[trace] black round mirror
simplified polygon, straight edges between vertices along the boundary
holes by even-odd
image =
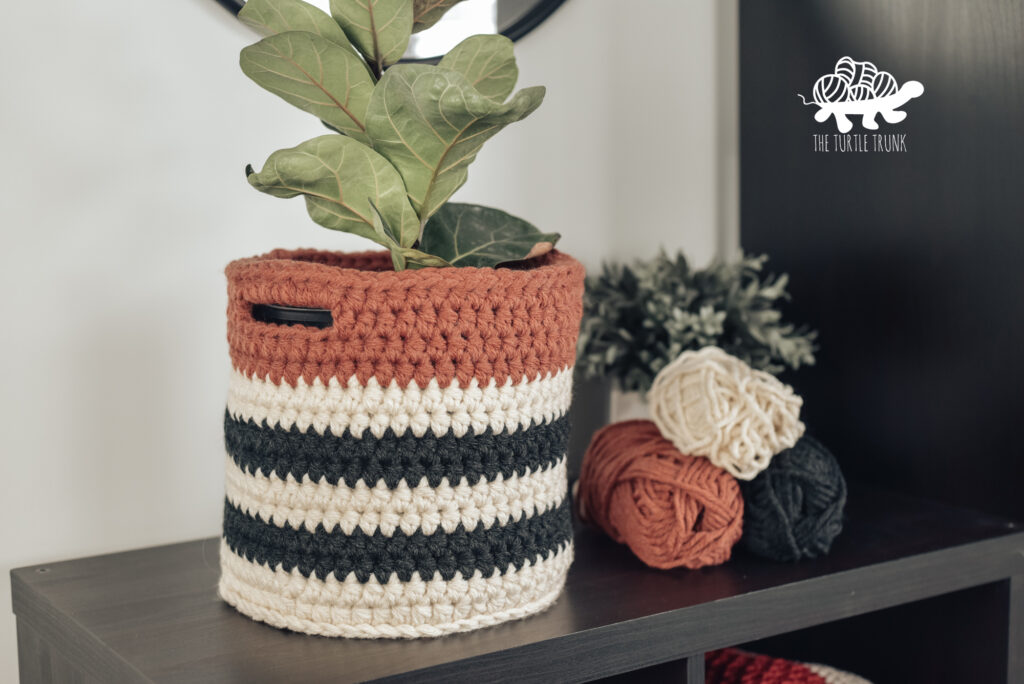
[[[513,40],[517,40],[531,31],[555,11],[565,0],[464,0],[449,10],[437,24],[412,36],[403,59],[413,61],[434,60],[443,55],[468,36],[485,33],[500,33]],[[236,15],[244,5],[244,0],[215,0]],[[312,4],[329,12],[329,0],[307,0]]]

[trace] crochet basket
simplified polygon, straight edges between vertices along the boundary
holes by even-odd
[[[582,312],[584,268],[568,255],[552,252],[520,268],[454,268],[393,271],[387,252],[341,253],[281,250],[228,265],[228,338],[233,368],[225,417],[226,493],[219,590],[223,599],[245,615],[278,627],[311,634],[360,638],[437,636],[496,624],[541,612],[559,596],[573,555],[570,505],[567,496],[566,453],[576,340]],[[259,322],[251,316],[254,303],[330,309],[334,324],[324,329]]]

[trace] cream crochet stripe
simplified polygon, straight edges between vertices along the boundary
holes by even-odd
[[[402,582],[394,574],[384,585],[374,579],[361,584],[352,574],[340,581],[330,573],[325,580],[303,576],[297,569],[290,572],[250,562],[238,556],[222,541],[219,592],[222,598],[244,614],[277,627],[316,635],[365,638],[405,638],[430,637],[480,628],[531,615],[548,607],[560,593],[573,556],[571,542],[547,558],[538,557],[519,568],[510,566],[505,573],[484,577],[478,570],[468,579],[459,573],[452,579],[445,581],[438,572],[425,582],[416,572],[410,581]]]
[[[839,670],[832,667],[818,664],[804,663],[807,668],[825,680],[826,684],[871,684],[870,681],[852,673]]]
[[[333,486],[324,477],[315,483],[307,474],[299,481],[290,473],[283,480],[276,474],[248,473],[226,457],[226,494],[229,501],[250,515],[282,527],[288,525],[297,530],[304,528],[313,533],[321,523],[328,532],[338,530],[350,536],[357,527],[370,536],[378,530],[385,536],[392,536],[397,529],[410,536],[419,530],[428,535],[440,529],[451,534],[460,524],[470,531],[482,524],[485,528],[542,513],[558,506],[566,495],[568,487],[564,457],[552,465],[505,478],[500,472],[492,482],[482,478],[472,486],[465,477],[453,487],[445,477],[437,487],[430,487],[425,476],[415,487],[410,487],[403,479],[395,489],[389,489],[381,479],[372,487],[360,479],[353,488],[346,486],[343,480]]]
[[[304,433],[311,427],[320,435],[329,429],[334,435],[342,435],[347,430],[358,437],[368,430],[379,439],[390,427],[398,436],[410,429],[417,438],[430,430],[436,435],[443,435],[449,431],[460,437],[471,431],[476,435],[490,428],[496,432],[512,431],[559,418],[567,412],[571,402],[573,369],[568,366],[557,373],[498,386],[493,379],[483,387],[475,378],[463,389],[456,380],[442,389],[434,379],[423,389],[413,382],[403,389],[395,383],[383,388],[373,378],[363,387],[354,375],[344,385],[333,377],[327,385],[317,378],[311,385],[300,379],[294,387],[244,375],[236,370],[232,370],[227,406],[233,418],[289,429],[294,426]]]

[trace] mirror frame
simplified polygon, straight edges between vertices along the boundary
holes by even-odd
[[[499,32],[515,42],[529,33],[544,21],[566,1],[564,0],[539,0],[536,5],[519,19],[506,29]],[[236,16],[245,4],[243,0],[216,0],[216,2]],[[437,61],[442,55],[435,57],[404,61]]]

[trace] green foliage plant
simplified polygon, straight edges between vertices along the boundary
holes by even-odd
[[[580,339],[578,367],[585,376],[614,378],[623,390],[647,392],[656,374],[684,351],[715,345],[755,367],[774,374],[814,363],[816,332],[783,321],[780,305],[789,299],[787,275],[771,276],[762,273],[767,256],[743,256],[734,263],[714,263],[705,269],[692,269],[681,253],[673,258],[662,252],[654,259],[629,265],[606,264],[599,275],[588,279]]]
[[[469,167],[484,143],[504,127],[527,117],[543,102],[544,87],[527,87],[513,94],[518,75],[511,40],[501,35],[472,35],[451,50],[437,64],[399,63],[413,33],[430,27],[460,0],[330,0],[330,14],[302,0],[248,0],[238,17],[266,37],[240,51],[241,71],[262,87],[321,120],[332,132],[272,153],[260,171],[246,166],[247,182],[264,193],[283,198],[303,196],[311,219],[326,228],[360,235],[389,249],[395,269],[456,266],[491,267],[536,256],[551,249],[560,236],[541,232],[529,223],[500,210],[448,201],[466,181]]]

